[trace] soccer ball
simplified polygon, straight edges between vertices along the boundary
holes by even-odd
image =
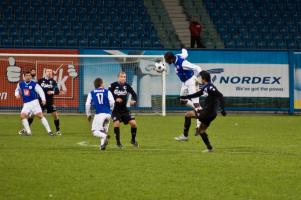
[[[163,72],[165,69],[165,64],[161,62],[155,62],[155,71],[157,71],[159,73]]]

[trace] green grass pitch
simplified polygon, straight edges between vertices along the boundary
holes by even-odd
[[[98,139],[90,135],[90,127],[85,116],[61,116],[62,137],[49,137],[44,130],[39,120],[35,119],[32,128],[33,136],[29,137],[16,135],[17,131],[22,127],[17,115],[0,115],[0,199],[65,199],[103,199],[113,200],[117,199],[146,200],[169,199],[173,200],[194,199],[230,200],[237,199],[246,200],[253,199],[292,200],[301,199],[301,116],[240,116],[236,115],[224,117],[219,116],[212,124],[208,131],[212,143],[217,150],[213,153],[200,153],[204,146],[199,137],[193,136],[194,124],[190,132],[190,138],[188,142],[177,142],[173,138],[182,132],[184,116],[170,116],[166,117],[152,116],[137,116],[138,128],[137,140],[142,147],[135,149],[129,144],[130,136],[130,126],[122,126],[121,134],[124,150],[116,149],[112,126],[110,130],[111,140],[106,151],[102,152],[98,150]],[[52,118],[47,116],[48,120],[53,128]]]

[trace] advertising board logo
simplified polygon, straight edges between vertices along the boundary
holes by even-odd
[[[213,83],[226,84],[250,84],[257,85],[255,84],[274,85],[280,85],[282,77],[280,76],[249,76],[245,75],[241,76],[241,75],[234,76],[230,76],[222,75],[224,72],[224,68],[216,68],[207,70],[211,75],[212,73],[212,81]]]

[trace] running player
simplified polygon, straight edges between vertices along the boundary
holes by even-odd
[[[93,90],[88,94],[85,106],[86,110],[86,114],[89,122],[90,122],[92,118],[91,109],[91,104],[94,106],[96,113],[93,120],[92,125],[92,132],[95,137],[99,137],[100,139],[100,150],[105,150],[106,146],[108,143],[108,131],[111,115],[114,105],[114,99],[112,93],[108,90],[104,88],[103,80],[100,78],[96,78],[94,82],[95,89]]]

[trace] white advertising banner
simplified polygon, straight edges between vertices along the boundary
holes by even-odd
[[[289,97],[289,68],[288,64],[241,64],[205,63],[197,64],[203,68],[201,69],[207,70],[211,73],[211,77],[213,82],[217,87],[225,96],[232,97]]]

